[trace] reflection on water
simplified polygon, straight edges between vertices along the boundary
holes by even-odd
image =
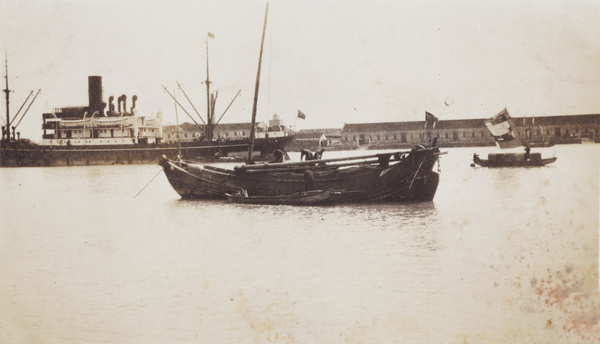
[[[386,203],[316,207],[304,207],[231,204],[225,201],[181,200],[161,175],[137,197],[133,198],[160,169],[155,166],[105,166],[14,169],[0,169],[1,200],[0,261],[0,342],[15,343],[113,342],[128,343],[256,342],[343,343],[349,342],[456,343],[540,342],[593,343],[600,338],[597,284],[599,147],[590,145],[552,147],[559,159],[550,167],[525,169],[490,169],[469,167],[474,150],[481,155],[492,148],[455,148],[443,157],[441,182],[434,202],[401,204]],[[351,152],[327,152],[332,157]]]

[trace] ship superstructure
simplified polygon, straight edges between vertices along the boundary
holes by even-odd
[[[109,97],[108,110],[103,99],[102,76],[88,76],[88,84],[89,105],[85,106],[80,106],[57,108],[52,112],[44,113],[42,126],[43,132],[41,145],[62,147],[75,146],[109,146],[120,145],[129,146],[150,144],[158,145],[162,139],[162,113],[154,117],[139,116],[136,107],[137,96],[135,94],[131,99],[131,107],[127,110],[127,96],[123,94],[117,98],[117,106],[115,110],[114,96]]]
[[[7,110],[6,121],[10,125],[2,127],[2,138],[0,142],[0,167],[39,166],[60,166],[156,163],[162,156],[173,157],[180,157],[196,161],[222,159],[237,159],[240,153],[246,151],[249,143],[247,138],[196,140],[188,142],[169,142],[163,139],[162,113],[152,116],[139,116],[136,107],[137,95],[131,96],[131,107],[127,107],[127,95],[121,95],[116,100],[116,108],[113,95],[108,98],[108,105],[103,101],[102,88],[102,78],[98,76],[88,76],[88,91],[89,101],[87,106],[62,107],[42,114],[42,138],[39,144],[20,136],[16,129],[21,120],[16,121],[18,113],[12,119],[9,113],[9,98],[8,77],[6,77],[6,98]],[[271,159],[271,154],[276,150],[283,150],[288,143],[294,139],[292,135],[281,136],[276,133],[256,140],[257,159]]]

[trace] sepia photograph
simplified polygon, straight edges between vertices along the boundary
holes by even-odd
[[[438,343],[442,344],[543,343],[600,343],[599,246],[600,204],[600,0],[563,1],[317,0],[172,0],[0,0],[1,127],[0,168],[0,342],[17,344],[108,343]]]

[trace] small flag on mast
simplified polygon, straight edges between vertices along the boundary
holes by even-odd
[[[300,111],[301,110],[298,110],[298,114],[297,117],[303,119],[307,118],[306,117],[305,114]]]
[[[501,149],[520,147],[522,144],[516,135],[518,134],[514,129],[513,121],[508,112],[506,108],[501,112],[489,119],[484,120],[484,124],[488,127],[488,129],[494,138],[497,144]]]
[[[213,36],[215,35],[210,32],[208,32],[208,38],[214,39],[215,37]]]
[[[435,128],[435,124],[437,123],[438,119],[437,117],[430,113],[426,111],[425,116],[425,125],[424,127],[425,129],[430,122],[432,124],[432,128]]]

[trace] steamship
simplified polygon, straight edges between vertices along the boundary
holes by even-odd
[[[1,146],[0,167],[41,166],[107,165],[114,164],[138,164],[155,163],[163,156],[201,161],[236,156],[240,153],[248,150],[248,139],[220,140],[205,137],[191,142],[163,142],[162,113],[152,116],[140,116],[136,108],[137,95],[131,97],[131,107],[127,110],[127,95],[122,95],[117,98],[117,110],[115,108],[113,95],[108,98],[108,109],[103,101],[102,76],[88,76],[88,90],[89,102],[87,106],[79,106],[58,108],[42,115],[42,125],[43,133],[41,143],[34,143],[27,139],[22,139],[13,126],[11,131],[9,111],[9,100],[8,77],[6,77],[6,101],[7,107],[6,122],[10,125],[3,127]],[[254,146],[259,158],[269,159],[275,150],[285,150],[285,146],[293,140],[293,134],[277,132],[270,135],[267,131],[263,137],[256,140]]]

